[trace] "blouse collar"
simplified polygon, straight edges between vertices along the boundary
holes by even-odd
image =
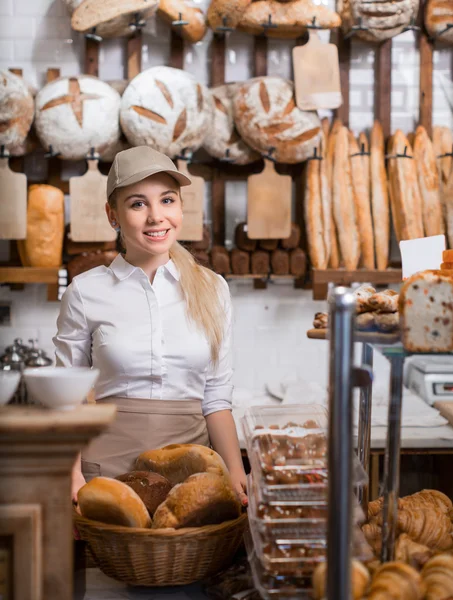
[[[121,281],[129,277],[133,273],[139,270],[143,272],[141,268],[133,265],[126,261],[120,252],[111,263],[110,267],[117,278]],[[179,272],[173,261],[170,259],[166,264],[158,268],[163,268],[167,270],[177,282],[180,278]]]

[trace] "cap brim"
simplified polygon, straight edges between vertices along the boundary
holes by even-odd
[[[190,178],[186,176],[177,170],[152,167],[150,167],[131,176],[119,184],[115,186],[115,189],[132,185],[141,181],[145,179],[150,176],[160,173],[165,173],[173,178],[182,186],[186,186],[191,185],[192,182]]]

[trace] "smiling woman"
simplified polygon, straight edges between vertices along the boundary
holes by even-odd
[[[224,459],[239,497],[246,504],[245,476],[234,422],[231,413],[232,379],[231,332],[231,300],[227,284],[220,276],[196,263],[192,255],[176,241],[182,226],[183,214],[180,187],[191,183],[189,178],[179,172],[168,157],[148,147],[136,147],[117,154],[108,176],[106,212],[110,223],[120,234],[125,250],[107,267],[99,267],[75,277],[64,295],[55,339],[57,361],[61,366],[93,365],[101,371],[95,390],[96,402],[114,402],[117,406],[117,420],[109,431],[91,443],[75,466],[73,476],[73,500],[84,482],[97,475],[115,477],[133,469],[136,457],[144,451],[170,444],[192,443],[212,446]]]

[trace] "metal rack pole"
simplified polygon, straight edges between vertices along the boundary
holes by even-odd
[[[358,429],[358,458],[367,475],[369,475],[370,447],[371,441],[371,423],[372,401],[372,382],[370,384],[361,388],[360,395],[359,420]],[[362,507],[365,517],[368,515],[369,487],[369,483],[359,488],[357,492],[358,500]],[[362,350],[362,366],[368,366],[372,371],[373,365],[373,350],[371,344],[363,343]]]
[[[352,481],[353,425],[352,412],[353,346],[353,331],[355,308],[355,298],[346,288],[338,287],[332,293],[329,299],[330,346],[329,373],[329,438],[328,465],[329,471],[327,557],[328,564],[327,585],[327,600],[349,600],[351,587],[351,531]]]
[[[384,474],[384,502],[382,536],[382,544],[381,561],[385,562],[394,560],[394,550],[398,511],[399,480],[400,470],[401,419],[402,401],[404,356],[394,356],[389,358],[391,366],[387,437],[385,453]]]

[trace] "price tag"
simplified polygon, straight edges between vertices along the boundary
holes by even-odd
[[[402,274],[403,280],[409,278],[414,274],[426,270],[439,270],[440,266],[443,261],[442,256],[443,252],[446,248],[446,241],[444,235],[434,236],[403,241],[399,243],[402,259]]]

